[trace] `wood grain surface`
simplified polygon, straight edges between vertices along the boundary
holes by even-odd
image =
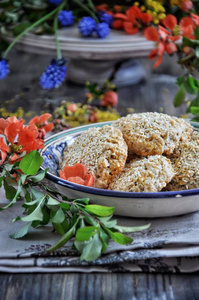
[[[158,274],[139,274],[141,273],[127,274],[120,273],[114,274],[85,274],[70,273],[66,274],[21,274],[17,275],[13,274],[0,274],[0,280],[1,292],[0,299],[3,300],[33,300],[47,299],[50,300],[58,299],[77,300],[128,300],[133,299],[144,300],[155,300],[153,299],[170,300],[176,299],[183,300],[195,300],[199,299],[199,283],[197,274],[180,275]]]

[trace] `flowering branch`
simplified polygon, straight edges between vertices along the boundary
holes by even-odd
[[[44,146],[43,140],[45,133],[52,129],[52,124],[47,122],[51,114],[46,114],[32,119],[27,126],[23,126],[23,120],[19,120],[15,117],[4,119],[0,119],[0,132],[4,137],[0,137],[0,185],[4,187],[6,198],[10,201],[7,205],[0,208],[1,214],[6,209],[14,205],[18,200],[22,200],[23,216],[17,216],[12,222],[23,221],[25,225],[10,237],[18,240],[28,234],[29,227],[38,228],[50,224],[57,233],[62,237],[46,251],[48,252],[55,251],[67,243],[70,239],[74,237],[74,246],[80,255],[81,260],[91,261],[96,259],[104,253],[111,238],[118,244],[128,244],[132,242],[132,238],[123,234],[123,232],[134,232],[146,229],[151,225],[136,227],[126,227],[118,226],[116,220],[111,220],[114,211],[114,207],[109,207],[91,204],[89,204],[89,199],[85,198],[72,200],[55,190],[46,185],[43,181],[45,177],[47,170],[40,169],[43,159],[38,150]],[[62,177],[70,181],[71,176],[85,176],[85,181],[88,185],[92,184],[92,176],[86,173],[85,167],[78,163],[78,167],[66,167],[63,171]],[[82,184],[79,180],[78,184]],[[22,191],[24,195],[22,198]],[[74,173],[78,171],[78,174]]]

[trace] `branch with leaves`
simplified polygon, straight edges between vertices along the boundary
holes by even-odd
[[[52,124],[48,123],[49,113],[42,116],[33,118],[29,123],[28,126],[24,126],[22,121],[13,117],[5,119],[0,119],[0,133],[4,136],[0,138],[0,186],[4,188],[6,198],[10,201],[7,205],[0,208],[1,213],[15,204],[20,201],[22,207],[22,211],[21,215],[14,218],[13,222],[22,221],[26,224],[11,236],[10,238],[19,239],[25,236],[31,227],[39,229],[39,227],[51,224],[52,230],[57,232],[61,237],[56,243],[45,251],[50,252],[54,251],[65,245],[69,240],[73,239],[73,245],[80,254],[80,260],[92,261],[96,259],[104,253],[111,239],[117,243],[125,245],[132,243],[133,239],[123,233],[134,232],[146,229],[151,225],[136,227],[125,227],[117,225],[117,220],[112,219],[114,208],[100,205],[90,204],[88,198],[76,199],[70,199],[56,190],[45,184],[44,180],[47,170],[40,169],[43,159],[40,154],[39,150],[44,146],[43,140],[45,133],[52,129]]]

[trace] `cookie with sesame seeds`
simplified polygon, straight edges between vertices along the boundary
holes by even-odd
[[[145,157],[135,159],[126,164],[125,168],[123,169],[121,173],[116,176],[110,184],[108,189],[112,190],[130,192],[156,192],[161,191],[163,187],[165,187],[168,182],[170,182],[174,175],[174,171],[170,160],[165,157],[161,155],[155,155],[153,156]]]
[[[76,139],[73,144],[67,147],[64,153],[63,161],[61,165],[62,170],[66,164],[70,166],[74,165],[76,163],[81,163],[87,167],[89,173],[92,173],[94,179],[94,183],[93,187],[106,189],[110,183],[117,174],[121,172],[125,165],[128,151],[126,143],[120,130],[111,126],[107,125],[100,128],[91,128],[85,131],[79,136]]]
[[[173,165],[174,170],[176,174],[173,178],[171,182],[167,185],[165,189],[169,191],[185,190],[190,189],[194,189],[199,188],[199,140],[197,139],[195,140],[196,136],[198,139],[198,134],[193,133],[193,138],[190,142],[186,143],[181,143],[178,149],[176,149],[172,155],[171,154],[170,159]]]
[[[181,143],[179,142],[185,142],[190,140],[193,130],[191,125],[181,118],[173,117],[166,114],[161,113],[151,112],[144,113],[130,114],[115,121],[112,125],[113,126],[121,130],[128,147],[129,154],[135,154],[143,156],[155,155],[168,154],[172,153],[177,146]]]

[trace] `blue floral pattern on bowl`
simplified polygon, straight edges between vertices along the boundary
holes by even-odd
[[[44,160],[42,166],[44,168],[49,168],[49,171],[53,174],[57,176],[59,176],[59,172],[58,174],[60,164],[62,160],[64,152],[64,150],[66,147],[68,143],[66,139],[66,141],[61,140],[63,141],[58,141],[58,142],[50,146],[44,151],[42,155]]]

